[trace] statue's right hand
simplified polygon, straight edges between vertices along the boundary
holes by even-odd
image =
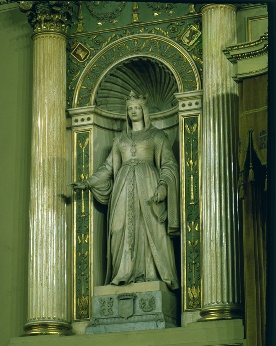
[[[86,186],[83,182],[70,182],[72,183],[67,184],[71,186],[74,191],[79,190],[85,190],[87,188],[87,184]]]

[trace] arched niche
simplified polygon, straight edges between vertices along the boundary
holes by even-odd
[[[164,64],[171,72],[174,76],[177,84],[179,93],[201,89],[201,81],[198,69],[189,53],[181,46],[177,43],[166,37],[160,36],[153,34],[137,34],[121,38],[109,44],[96,54],[88,63],[79,77],[75,90],[71,107],[75,108],[94,105],[95,93],[104,77],[110,70],[123,61],[129,59],[134,59],[138,57],[143,57],[157,60]]]
[[[167,134],[179,163],[183,166],[180,155],[183,128],[179,120],[187,110],[182,107],[186,94],[188,98],[187,107],[193,108],[190,104],[193,97],[189,95],[201,90],[201,82],[198,70],[191,57],[184,49],[174,42],[166,38],[148,34],[140,34],[121,39],[110,44],[92,58],[83,71],[76,86],[72,107],[68,111],[72,119],[73,147],[73,179],[78,180],[91,174],[103,163],[111,149],[114,137],[124,128],[126,111],[125,101],[131,90],[140,95],[148,95],[150,115],[153,125],[164,130]],[[106,268],[106,210],[97,204],[88,193],[84,196],[78,196],[74,204],[74,290],[74,320],[91,318],[91,298],[95,286],[103,285]],[[192,115],[198,116],[198,110]],[[86,218],[85,224],[82,212]],[[178,276],[183,276],[180,271]]]

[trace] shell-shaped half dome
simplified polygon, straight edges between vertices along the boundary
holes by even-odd
[[[170,110],[176,106],[177,102],[175,98],[174,93],[178,92],[178,88],[176,80],[173,74],[165,64],[157,60],[148,58],[138,57],[125,60],[114,67],[104,76],[96,92],[95,99],[95,105],[100,109],[118,114],[125,114],[126,110],[126,100],[132,90],[138,96],[147,96],[148,100],[149,113],[152,114]]]

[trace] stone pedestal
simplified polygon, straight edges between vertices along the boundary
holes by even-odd
[[[156,329],[172,328],[176,326],[176,298],[175,294],[169,291],[165,283],[157,281],[156,282],[134,283],[127,286],[115,286],[111,285],[95,287],[92,305],[92,318],[86,329],[86,334],[91,334],[130,331]]]

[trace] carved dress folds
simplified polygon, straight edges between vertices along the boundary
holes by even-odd
[[[176,272],[173,245],[168,233],[173,232],[179,229],[178,204],[178,166],[167,138],[163,131],[152,126],[147,130],[122,132],[119,136],[115,138],[112,150],[106,161],[87,181],[90,189],[97,200],[105,204],[109,203],[109,219],[108,264],[106,284],[124,285],[135,282],[162,280],[172,289],[178,288],[178,282]],[[160,182],[167,186],[167,197],[165,201],[157,204],[150,200]]]

